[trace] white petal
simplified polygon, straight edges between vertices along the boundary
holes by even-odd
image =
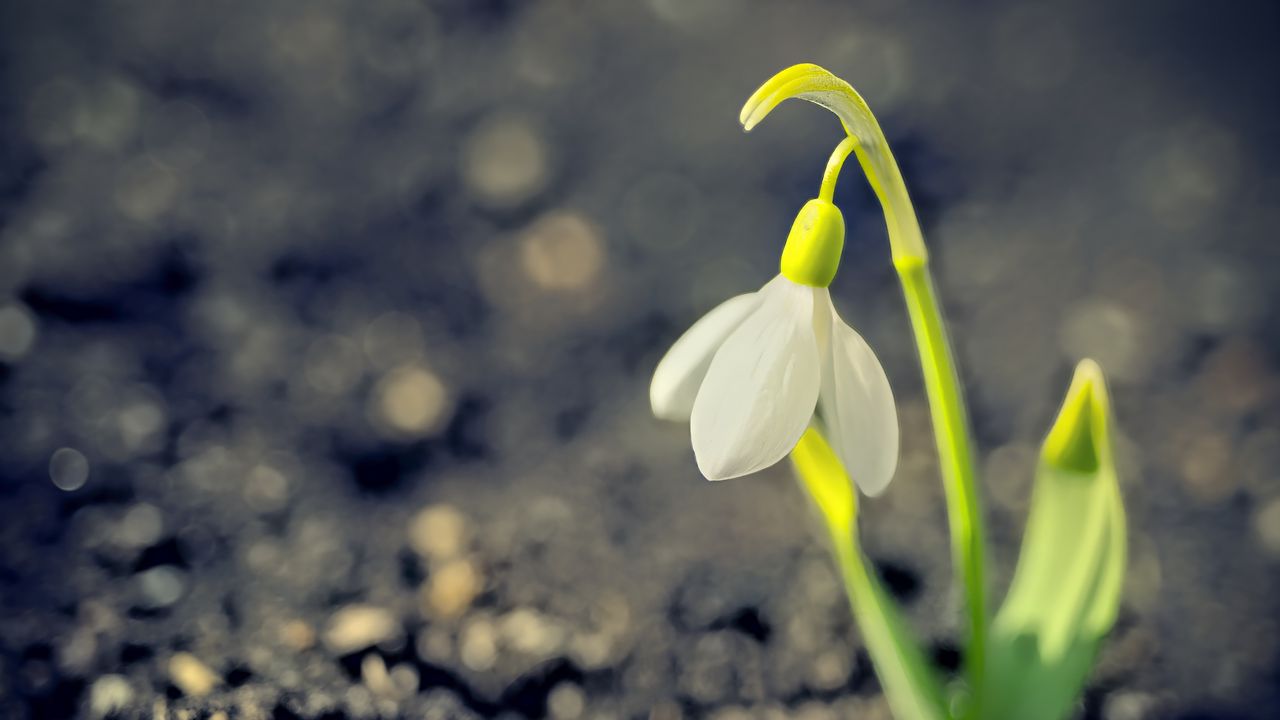
[[[717,306],[694,323],[673,345],[662,359],[655,370],[650,389],[651,406],[655,417],[666,420],[688,421],[699,388],[716,351],[728,336],[759,303],[758,293],[748,293],[733,297]]]
[[[814,290],[778,276],[760,291],[760,304],[725,341],[713,359],[694,404],[691,420],[692,443],[700,470],[710,480],[721,480],[745,475],[773,465],[793,449],[809,423],[815,407],[820,384],[819,355],[813,325]]]
[[[887,377],[882,366],[865,340],[840,319],[830,302],[829,293],[825,301],[829,308],[830,343],[824,354],[822,375],[821,412],[829,433],[828,438],[857,486],[868,496],[878,495],[887,487],[895,472],[898,459],[899,433],[895,404]]]

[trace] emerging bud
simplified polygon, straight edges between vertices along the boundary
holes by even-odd
[[[783,250],[780,263],[780,271],[783,276],[795,283],[815,287],[828,287],[836,275],[843,248],[845,227],[841,211],[832,203],[823,199],[813,199],[806,203],[796,217]]]
[[[1073,472],[1092,473],[1099,469],[1101,454],[1109,452],[1108,425],[1109,402],[1103,374],[1096,362],[1087,359],[1080,362],[1058,416],[1043,445],[1043,459],[1051,465]]]

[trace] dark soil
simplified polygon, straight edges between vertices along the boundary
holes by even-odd
[[[997,599],[1014,564],[1036,449],[1078,357],[1098,358],[1114,384],[1132,536],[1126,604],[1079,711],[1087,719],[1280,717],[1280,317],[1277,296],[1277,7],[1261,3],[950,4],[369,0],[203,2],[0,2],[0,718],[773,718],[887,718],[887,709],[805,505],[784,468],[716,485],[698,477],[685,428],[651,419],[646,396],[650,372],[671,340],[714,303],[767,282],[795,211],[812,195],[840,130],[828,113],[795,102],[744,136],[734,114],[757,84],[792,62],[817,61],[854,82],[877,111],[908,180],[935,257],[981,445]],[[960,660],[943,506],[919,376],[876,202],[851,165],[837,196],[849,228],[836,302],[883,359],[900,406],[904,453],[893,487],[863,508],[863,543],[940,665],[954,672]]]

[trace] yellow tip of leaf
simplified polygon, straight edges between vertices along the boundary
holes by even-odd
[[[791,458],[801,480],[820,511],[832,527],[843,532],[852,531],[856,514],[857,501],[853,486],[841,461],[819,431],[811,427],[807,430],[791,453]]]
[[[795,85],[797,80],[829,78],[838,82],[842,82],[827,70],[811,63],[804,63],[791,66],[777,73],[757,89],[746,102],[740,112],[739,121],[746,131],[750,131],[782,101],[797,94],[794,89],[803,85]]]
[[[1097,471],[1101,453],[1106,451],[1109,404],[1104,375],[1096,362],[1086,359],[1079,363],[1061,409],[1043,445],[1043,457],[1050,465],[1073,472],[1090,473]]]

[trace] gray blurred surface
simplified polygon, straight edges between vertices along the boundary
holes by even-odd
[[[828,112],[790,102],[748,136],[735,124],[740,103],[770,74],[795,62],[816,61],[855,84],[878,114],[902,166],[934,255],[983,454],[997,598],[1015,561],[1035,451],[1078,357],[1096,357],[1111,377],[1121,429],[1132,554],[1126,601],[1081,713],[1096,718],[1273,718],[1280,712],[1280,521],[1277,288],[1277,7],[1264,3],[981,3],[341,1],[307,2],[3,2],[0,10],[0,716],[228,711],[232,717],[515,716],[569,718],[887,717],[844,601],[786,467],[719,485],[698,477],[685,428],[649,418],[648,376],[667,344],[714,303],[768,281],[795,210],[813,194],[840,127]],[[837,194],[850,231],[833,292],[841,312],[878,350],[899,398],[904,450],[895,484],[864,510],[865,545],[942,659],[952,657],[958,631],[942,499],[916,360],[875,199],[851,164]]]

